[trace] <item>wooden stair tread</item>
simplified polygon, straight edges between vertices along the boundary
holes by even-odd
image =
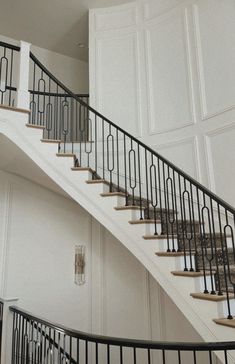
[[[72,167],[71,170],[74,171],[88,171],[92,173],[95,173],[95,170],[94,170],[89,167]]]
[[[36,129],[40,129],[44,130],[45,128],[45,126],[32,124],[27,123],[26,126],[27,127],[33,128]]]
[[[132,205],[128,206],[117,206],[113,208],[118,211],[127,210],[141,210],[140,206],[134,206],[136,205],[131,206]]]
[[[108,184],[110,184],[107,180],[103,179],[95,179],[93,180],[87,180],[86,183],[89,184],[97,184],[102,183],[110,185]]]
[[[184,252],[156,252],[155,254],[160,257],[179,257],[184,256]],[[186,255],[189,255],[188,251],[187,253],[186,251]],[[193,252],[192,255],[194,254]]]
[[[136,224],[155,224],[155,222],[157,223],[161,223],[161,221],[159,220],[155,220],[157,221],[150,219],[144,219],[142,220],[131,220],[130,219],[129,224],[135,225]]]
[[[235,328],[235,318],[231,319],[223,318],[219,318],[221,319],[213,319],[213,321],[217,324],[225,326],[232,328]]]
[[[57,153],[56,156],[61,157],[76,157],[76,154],[72,153]]]
[[[187,277],[200,277],[204,276],[203,272],[199,271],[201,272],[192,271],[194,272],[188,271],[173,271],[171,272],[174,276]],[[209,272],[205,272],[205,275],[210,275],[210,273]],[[213,271],[212,273],[214,273]]]
[[[11,111],[23,113],[30,114],[31,112],[30,110],[26,109],[19,108],[11,106],[4,105],[0,104],[0,108],[3,109],[5,109]]]
[[[41,142],[48,143],[60,143],[61,141],[62,140],[50,139],[41,139]]]
[[[127,195],[123,192],[109,192],[107,193],[101,193],[100,196],[104,197],[108,197],[117,196],[126,197]],[[114,208],[116,209],[115,206]]]
[[[207,293],[192,293],[189,295],[195,299],[206,300],[216,302],[226,301],[227,300],[227,296],[226,294],[222,295],[214,295]],[[234,295],[233,294],[229,294],[229,299],[233,299],[234,297]]]
[[[177,235],[173,236],[172,235],[168,235],[168,236],[164,234],[165,235],[144,235],[143,238],[145,240],[161,240],[169,238],[170,239],[175,238],[173,239],[177,238]]]

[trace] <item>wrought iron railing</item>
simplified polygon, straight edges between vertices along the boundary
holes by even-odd
[[[44,364],[61,363],[83,364],[98,363],[115,364],[155,364],[153,363],[164,364],[172,363],[179,364],[195,364],[200,363],[207,364],[211,364],[215,362],[215,356],[214,352],[221,354],[220,359],[227,364],[229,355],[235,350],[235,342],[209,343],[197,343],[191,342],[187,343],[175,342],[159,342],[118,338],[95,335],[69,329],[57,324],[55,324],[14,307],[9,308],[13,313],[12,352],[12,364],[25,363]]]
[[[43,66],[31,52],[30,57],[31,61],[30,84],[30,105],[31,113],[30,122],[35,125],[40,125],[45,126],[44,137],[48,139],[66,140],[68,142],[73,142],[81,140],[86,140],[88,135],[88,131],[86,127],[87,123],[87,115],[78,105],[73,96],[64,89],[61,85]],[[89,105],[89,94],[80,94],[75,96]],[[79,119],[79,124],[75,121]]]
[[[235,284],[234,209],[221,199],[150,148],[134,137],[91,108],[87,103],[88,95],[75,95],[71,92],[60,82],[31,54],[32,77],[30,86],[31,102],[31,123],[45,126],[44,138],[58,140],[60,152],[73,152],[77,154],[76,165],[92,167],[104,179],[109,181],[110,191],[123,191],[126,196],[126,205],[133,205],[139,208],[139,218],[151,224],[150,235],[164,237],[167,243],[166,250],[170,252],[180,251],[184,253],[185,271],[202,271],[204,278],[204,293],[227,295],[228,318],[232,318],[233,314],[230,304],[231,294],[234,295]],[[15,53],[19,52],[19,47],[0,42],[0,49],[2,53],[0,65],[0,90],[1,104],[12,105],[14,99],[13,94],[16,90],[15,83],[16,74],[14,65]]]
[[[17,54],[20,50],[20,48],[4,42],[0,42],[0,105],[11,106],[15,106],[16,93],[17,89],[16,88],[16,84],[17,74],[15,65],[17,61]]]
[[[137,218],[147,223],[149,227],[146,239],[162,238],[167,252],[181,252],[184,256],[184,271],[201,271],[204,279],[204,293],[225,295],[227,302],[227,316],[230,320],[235,313],[231,309],[231,300],[234,296],[235,290],[235,249],[234,240],[235,218],[235,209],[227,203],[155,151],[96,111],[80,98],[73,93],[59,81],[31,54],[31,59],[33,72],[32,82],[31,123],[44,126],[44,137],[58,140],[59,153],[75,153],[75,166],[89,167],[96,172],[93,178],[97,178],[97,174],[109,183],[109,191],[122,191],[126,195],[125,202],[126,206],[135,206]],[[51,94],[55,95],[53,103]],[[37,93],[43,94],[41,99]]]
[[[2,345],[2,336],[3,320],[3,314],[4,304],[1,300],[0,303],[0,364],[1,364],[2,360],[1,361]]]

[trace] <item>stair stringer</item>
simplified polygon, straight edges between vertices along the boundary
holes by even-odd
[[[94,185],[85,183],[89,172],[85,173],[81,172],[75,172],[71,170],[73,158],[59,158],[56,156],[57,144],[46,144],[41,142],[42,130],[28,128],[24,125],[28,122],[28,116],[21,113],[4,110],[0,110],[0,132],[23,151],[40,168],[59,186],[115,236],[146,268],[158,282],[200,335],[206,341],[231,341],[233,332],[231,328],[225,327],[215,324],[212,320],[218,317],[218,310],[217,303],[213,302],[196,300],[190,297],[190,293],[194,291],[199,286],[201,278],[188,278],[176,277],[171,274],[172,271],[180,268],[182,257],[162,258],[155,255],[156,249],[156,242],[146,242],[139,233],[139,229],[134,225],[129,225],[126,216],[126,211],[115,211],[113,203],[113,198],[104,198],[100,196],[102,184]],[[235,357],[230,356],[233,364]]]

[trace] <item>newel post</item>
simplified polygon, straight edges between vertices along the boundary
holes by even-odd
[[[19,69],[19,73],[17,92],[17,108],[25,109],[29,109],[30,107],[29,83],[29,78],[30,56],[30,44],[26,42],[22,41],[20,43],[20,52]]]
[[[4,299],[0,298],[1,310],[1,347],[0,360],[0,364],[9,364],[11,363],[12,351],[12,339],[13,319],[13,314],[9,309],[10,306],[15,306],[17,303],[18,299],[16,298],[8,299]]]

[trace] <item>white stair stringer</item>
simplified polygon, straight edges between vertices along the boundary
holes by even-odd
[[[102,183],[96,184],[89,184],[85,181],[91,177],[90,171],[72,171],[73,163],[73,157],[56,157],[57,145],[52,143],[41,143],[42,130],[26,127],[27,120],[28,116],[21,113],[4,110],[0,110],[0,133],[4,135],[16,145],[58,185],[78,203],[113,234],[146,268],[158,282],[200,335],[206,341],[231,341],[235,332],[231,328],[215,324],[212,319],[227,315],[223,311],[224,303],[198,300],[191,297],[189,293],[201,291],[203,277],[192,278],[173,276],[170,271],[183,269],[183,257],[159,257],[155,254],[158,249],[159,242],[155,240],[144,240],[142,234],[137,225],[132,225],[128,223],[128,211],[121,210],[117,211],[113,208],[120,203],[120,197],[102,197],[100,194],[107,191],[108,186]],[[232,364],[235,362],[235,357],[229,355]],[[223,363],[223,353],[221,353],[221,359]]]

